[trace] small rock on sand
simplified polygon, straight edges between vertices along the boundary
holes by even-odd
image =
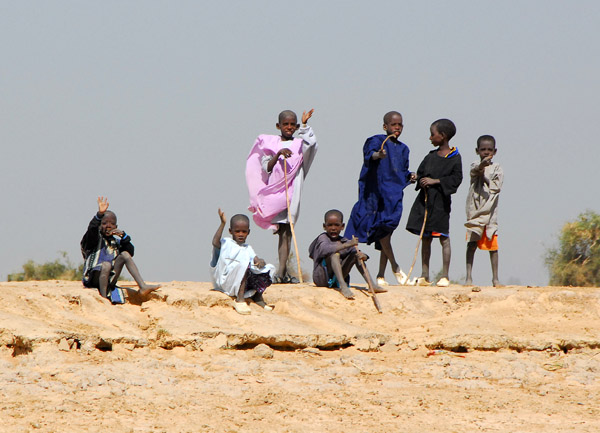
[[[264,344],[259,344],[253,349],[255,354],[259,357],[266,359],[272,359],[274,355],[274,351],[268,345]]]

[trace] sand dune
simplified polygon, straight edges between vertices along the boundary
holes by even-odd
[[[304,285],[271,286],[264,298],[276,308],[268,313],[253,305],[250,317],[237,315],[228,296],[210,290],[209,283],[170,282],[143,304],[131,291],[128,304],[113,306],[76,282],[49,281],[0,284],[0,404],[4,431],[226,432],[397,431],[427,432],[436,431],[600,431],[600,289],[532,287],[480,288],[458,286],[442,289],[431,287],[391,287],[389,293],[378,295],[385,312],[378,315],[370,298],[360,290],[351,302],[332,290]]]

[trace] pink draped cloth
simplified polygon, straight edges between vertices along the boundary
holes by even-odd
[[[286,186],[284,168],[284,164],[287,163],[288,198],[291,203],[294,190],[295,179],[303,163],[302,146],[303,140],[299,138],[282,142],[280,136],[270,135],[259,135],[252,148],[247,159],[246,170],[246,180],[249,192],[250,204],[248,208],[253,214],[253,219],[258,226],[266,229],[270,228],[274,229],[278,227],[271,222],[278,214],[287,209],[286,196]],[[270,173],[265,172],[262,166],[262,159],[265,155],[274,157],[281,148],[289,148],[293,153],[288,159],[280,157]]]

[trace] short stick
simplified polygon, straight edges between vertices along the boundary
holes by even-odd
[[[367,281],[367,284],[375,306],[378,312],[382,314],[382,309],[378,299],[374,288],[372,284],[372,279],[369,271],[365,263],[364,264],[364,259],[359,259],[359,262],[362,268]],[[357,246],[356,249],[357,253],[361,253]],[[353,239],[355,238],[353,235]]]

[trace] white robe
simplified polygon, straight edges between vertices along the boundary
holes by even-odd
[[[249,268],[252,273],[259,274],[269,272],[272,279],[275,272],[275,268],[272,264],[267,264],[262,268],[258,268],[254,263],[254,259],[256,255],[252,247],[247,244],[240,245],[234,241],[231,237],[221,239],[220,248],[213,248],[213,253],[210,265],[211,274],[214,288],[232,297],[237,297],[243,277]],[[254,296],[256,290],[246,290],[243,297],[248,298]]]

